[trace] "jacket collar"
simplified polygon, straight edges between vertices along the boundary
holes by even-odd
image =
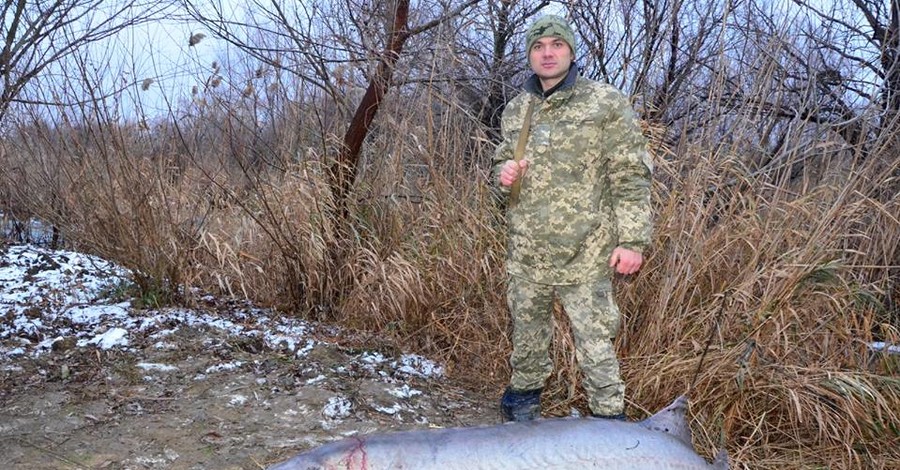
[[[524,85],[525,92],[526,91],[544,99],[559,91],[568,89],[575,85],[578,75],[578,68],[574,61],[571,65],[567,74],[561,82],[549,90],[545,91],[542,88],[539,77],[535,74],[532,74],[526,81]]]

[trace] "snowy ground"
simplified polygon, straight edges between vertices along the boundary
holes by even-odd
[[[310,324],[244,303],[203,296],[200,309],[136,309],[124,295],[130,273],[108,262],[79,253],[49,250],[31,245],[0,247],[0,468],[102,468],[106,469],[177,468],[260,468],[312,446],[345,436],[377,430],[417,427],[471,425],[498,421],[490,397],[478,396],[449,384],[441,365],[419,356],[347,346],[357,344],[337,329]]]

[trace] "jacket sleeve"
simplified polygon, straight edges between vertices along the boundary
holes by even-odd
[[[618,228],[619,246],[640,252],[650,243],[652,228],[650,199],[652,164],[646,148],[647,143],[638,124],[636,116],[626,96],[621,96],[614,106],[604,133],[608,138],[605,146],[609,156],[609,180],[612,202]]]

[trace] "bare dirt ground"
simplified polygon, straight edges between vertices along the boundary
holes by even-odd
[[[16,361],[21,370],[4,370],[0,389],[0,460],[3,468],[26,469],[248,469],[265,467],[298,451],[342,436],[379,430],[416,427],[469,425],[497,420],[488,400],[451,386],[446,379],[405,374],[387,362],[365,363],[359,351],[323,342],[313,347],[303,359],[265,347],[261,342],[232,337],[217,329],[202,326],[183,329],[168,338],[168,348],[156,348],[154,339],[138,346],[138,352],[104,351],[95,347],[59,349],[39,358]]]
[[[261,469],[316,445],[353,434],[379,430],[472,425],[499,422],[493,397],[480,396],[452,383],[437,364],[417,356],[401,354],[345,334],[334,328],[301,323],[246,305],[206,297],[200,309],[140,311],[126,304],[107,305],[106,313],[91,316],[77,311],[86,305],[66,306],[63,314],[48,314],[46,298],[27,305],[0,304],[0,347],[0,469]],[[4,289],[14,290],[14,282],[6,280]],[[22,324],[40,324],[41,328],[26,327]],[[41,272],[32,266],[31,275]]]

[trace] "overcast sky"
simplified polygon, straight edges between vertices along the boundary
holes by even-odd
[[[122,109],[128,118],[134,117],[134,100],[140,100],[140,105],[149,117],[164,116],[179,102],[190,98],[192,86],[200,84],[211,75],[213,62],[222,61],[231,52],[225,42],[217,39],[197,22],[184,20],[167,19],[132,27],[115,36],[94,44],[89,52],[93,61],[99,63],[110,62],[110,67],[103,82],[111,88],[118,88],[125,84],[130,84],[123,97]],[[240,11],[247,3],[236,0],[217,0],[225,11],[237,15],[244,15]],[[191,47],[188,41],[195,33],[206,36]]]

